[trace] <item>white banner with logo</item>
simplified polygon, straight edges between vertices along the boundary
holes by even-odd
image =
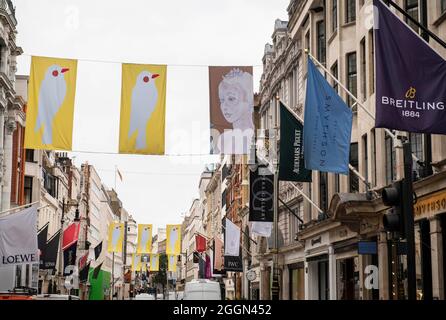
[[[225,236],[224,255],[227,256],[239,256],[240,244],[240,228],[231,221],[228,219],[226,219],[225,230]]]
[[[19,265],[24,264],[39,263],[37,235],[37,206],[35,205],[19,212],[5,216],[0,218],[0,267],[4,267],[10,265]]]

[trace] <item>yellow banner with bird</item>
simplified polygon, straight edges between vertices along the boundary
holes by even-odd
[[[160,65],[122,64],[122,79],[121,100],[120,123],[119,153],[130,154],[146,154],[163,155],[165,151],[165,126],[166,92],[167,65]]]
[[[76,89],[77,67],[77,60],[53,58],[32,56],[28,93],[27,113],[25,136],[25,148],[30,149],[63,150],[72,151],[72,136],[73,128],[74,106]]]

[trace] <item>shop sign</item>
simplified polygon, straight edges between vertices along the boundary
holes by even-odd
[[[446,212],[446,190],[442,190],[431,195],[419,198],[414,205],[414,214],[415,218],[424,218],[434,216],[434,215]]]

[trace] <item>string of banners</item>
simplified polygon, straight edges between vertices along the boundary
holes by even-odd
[[[32,56],[28,95],[27,117],[25,137],[25,147],[31,149],[61,150],[72,151],[73,122],[78,60]],[[133,64],[123,63],[122,68],[119,137],[119,153],[128,154],[165,155],[165,128],[167,77],[167,65],[143,64]],[[253,107],[253,67],[240,67],[209,67],[211,150],[211,154],[247,154],[254,132],[254,126],[252,117]]]

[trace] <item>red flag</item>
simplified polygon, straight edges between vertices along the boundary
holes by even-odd
[[[65,229],[63,233],[63,242],[62,249],[64,250],[69,247],[77,241],[79,235],[80,225],[78,222],[74,222]]]
[[[206,238],[198,234],[196,236],[196,251],[198,252],[202,252],[206,251]]]

